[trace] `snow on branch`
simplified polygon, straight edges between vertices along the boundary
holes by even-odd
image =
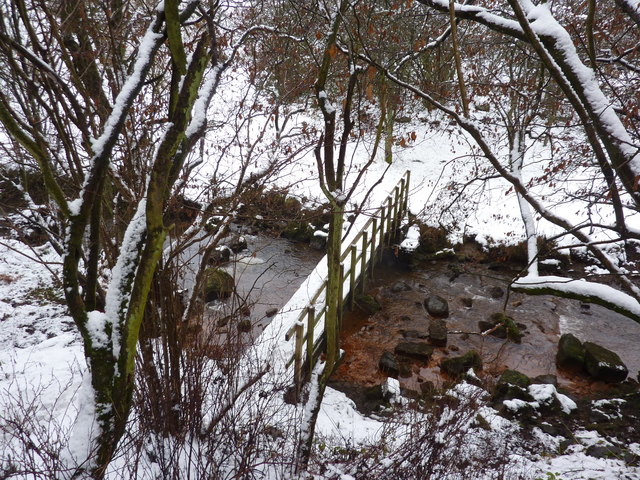
[[[555,276],[530,276],[517,279],[512,285],[513,290],[523,293],[539,295],[547,294],[576,299],[589,303],[595,303],[626,316],[640,323],[640,303],[632,297],[610,286],[598,283]]]
[[[120,354],[122,332],[120,326],[120,320],[125,318],[128,312],[128,297],[127,292],[131,290],[133,280],[139,262],[140,244],[146,231],[146,200],[143,199],[139,204],[136,212],[125,233],[116,265],[113,270],[111,281],[107,291],[105,309],[106,321],[112,325],[112,341],[114,358],[118,358]]]

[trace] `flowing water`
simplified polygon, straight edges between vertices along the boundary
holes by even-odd
[[[516,272],[490,270],[486,265],[437,261],[422,269],[410,272],[400,266],[378,266],[370,289],[384,308],[370,318],[356,311],[346,315],[341,347],[346,351],[344,361],[336,373],[334,379],[368,385],[380,383],[385,377],[378,368],[378,360],[384,351],[391,351],[399,341],[416,341],[428,333],[428,315],[423,306],[424,299],[431,294],[439,295],[448,300],[450,314],[446,321],[449,332],[447,348],[436,348],[433,357],[427,364],[413,363],[410,377],[400,378],[402,386],[415,390],[419,390],[419,384],[428,381],[440,386],[445,379],[440,373],[439,364],[441,359],[460,355],[473,348],[480,353],[484,362],[483,374],[496,375],[506,368],[515,369],[531,377],[550,374],[557,375],[559,384],[577,391],[597,388],[581,376],[569,376],[557,371],[555,361],[559,336],[564,333],[572,333],[582,340],[595,342],[618,353],[629,369],[631,378],[635,378],[640,368],[640,324],[597,305],[585,305],[578,301],[549,296],[530,296],[513,292],[496,299],[495,287],[500,287],[506,292],[509,280]],[[521,345],[491,336],[481,336],[478,322],[505,308],[507,314],[519,324],[524,334]],[[394,292],[391,287],[399,282],[406,283],[405,291]]]
[[[583,377],[570,376],[556,370],[555,361],[559,336],[564,333],[572,333],[582,340],[595,342],[618,353],[630,371],[630,377],[635,378],[640,368],[640,324],[597,305],[585,305],[578,301],[549,296],[531,296],[512,292],[497,299],[491,288],[500,287],[506,292],[509,281],[517,272],[505,270],[496,271],[483,264],[436,261],[416,271],[410,271],[401,264],[388,264],[376,266],[374,278],[367,288],[380,302],[384,309],[370,317],[357,310],[346,314],[341,343],[346,357],[333,377],[337,380],[371,385],[381,383],[386,377],[377,366],[383,351],[392,351],[400,341],[415,341],[425,336],[428,329],[428,315],[423,306],[423,300],[433,293],[448,300],[450,313],[446,321],[449,332],[447,348],[436,348],[433,357],[427,364],[413,363],[411,375],[400,379],[403,386],[415,390],[419,389],[419,384],[428,381],[440,386],[445,380],[438,366],[442,359],[460,355],[472,349],[478,350],[483,359],[483,374],[497,375],[506,368],[516,369],[531,377],[550,374],[557,375],[559,385],[577,390],[590,390],[593,386]],[[224,268],[236,277],[238,297],[248,299],[254,337],[270,322],[268,312],[283,307],[324,254],[304,245],[260,234],[247,237],[248,249],[240,253]],[[524,334],[521,345],[491,336],[480,336],[478,321],[504,309],[520,326]],[[392,286],[403,281],[407,286],[403,292]]]

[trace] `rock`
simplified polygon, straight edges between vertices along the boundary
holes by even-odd
[[[549,384],[553,385],[557,387],[558,382],[557,377],[556,375],[548,374],[546,375],[541,375],[537,376],[533,379],[533,383],[542,384]]]
[[[482,320],[478,323],[479,329],[483,332],[490,330],[500,324],[502,324],[490,334],[496,337],[510,340],[516,343],[521,343],[521,339],[523,335],[520,330],[511,317],[508,316],[501,312],[497,312],[490,316],[489,320]]]
[[[310,243],[310,247],[315,250],[322,251],[326,250],[327,241],[327,237],[318,235],[314,235],[311,240]]]
[[[412,338],[425,339],[429,337],[428,333],[416,330],[399,330],[399,331],[404,338]]]
[[[398,363],[395,357],[391,352],[385,351],[380,358],[378,365],[380,370],[386,374],[394,376],[398,376],[400,368]]]
[[[435,317],[448,317],[449,313],[449,309],[447,300],[440,296],[436,295],[432,295],[424,300],[424,306],[429,314]]]
[[[513,370],[505,370],[502,374],[496,385],[496,390],[494,396],[494,400],[505,400],[518,399],[526,401],[533,401],[533,397],[528,393],[527,389],[531,383],[530,378],[520,372]]]
[[[229,247],[225,246],[219,246],[212,252],[209,258],[209,265],[219,265],[229,261],[232,251]]]
[[[357,294],[355,298],[355,302],[357,306],[367,314],[372,315],[379,311],[382,308],[378,301],[371,295],[365,294]]]
[[[471,368],[478,370],[482,370],[482,361],[478,352],[474,350],[471,350],[462,356],[441,360],[440,367],[441,371],[452,376],[459,376],[466,372]]]
[[[299,242],[310,242],[314,235],[314,230],[308,223],[304,222],[289,222],[286,226],[281,233],[281,237],[291,240]]]
[[[237,326],[237,330],[242,333],[246,333],[250,332],[252,328],[252,324],[250,320],[248,319],[243,319],[238,322]]]
[[[574,370],[582,370],[584,366],[585,356],[584,345],[573,334],[564,334],[560,337],[556,359],[556,363],[558,367]]]
[[[625,455],[624,451],[618,447],[613,445],[592,445],[587,448],[585,453],[590,456],[595,458],[610,459],[619,459],[624,457]]]
[[[617,354],[599,345],[589,342],[584,342],[584,358],[586,371],[594,378],[609,383],[618,383],[624,381],[628,374],[628,369]]]
[[[243,250],[247,249],[248,245],[245,237],[241,235],[236,235],[234,234],[223,241],[224,245],[231,249],[233,253],[237,253]]]
[[[400,342],[395,348],[394,353],[397,355],[411,358],[423,361],[428,361],[433,353],[433,348],[432,346],[422,342]]]
[[[488,293],[490,297],[490,298],[497,299],[501,298],[504,296],[505,292],[503,288],[499,286],[492,286],[488,288]]]
[[[473,299],[469,297],[463,297],[465,298],[461,298],[461,302],[464,308],[471,308],[473,304]]]
[[[390,403],[394,403],[398,402],[401,395],[400,383],[397,379],[391,378],[387,378],[381,386],[382,394],[384,399]]]
[[[436,390],[434,383],[430,381],[426,381],[421,383],[420,384],[420,390],[421,396],[425,398],[429,398],[433,396],[435,394]]]
[[[394,293],[398,293],[408,291],[412,290],[411,289],[411,288],[406,282],[402,281],[396,281],[390,288],[390,290]]]
[[[234,278],[227,272],[221,269],[215,268],[208,268],[205,272],[205,281],[204,294],[205,302],[209,302],[220,299],[224,299],[230,297],[235,287]]]
[[[429,339],[432,345],[443,347],[447,346],[447,334],[448,332],[446,322],[442,319],[439,318],[435,319],[429,319]]]

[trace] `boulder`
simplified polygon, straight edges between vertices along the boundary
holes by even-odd
[[[211,265],[219,265],[229,261],[232,250],[228,247],[223,245],[218,247],[211,252],[208,263]]]
[[[435,317],[442,317],[446,318],[449,314],[449,308],[447,300],[440,296],[436,295],[432,295],[424,300],[424,306],[429,314]]]
[[[407,357],[427,362],[431,357],[433,353],[433,348],[432,346],[422,342],[400,342],[395,348],[394,353],[399,356]]]
[[[409,290],[410,292],[411,288],[406,282],[402,281],[396,281],[390,288],[391,292],[396,293],[404,292]]]
[[[314,234],[314,235],[310,241],[310,247],[315,250],[321,251],[325,251],[326,250],[327,242],[327,237],[322,235],[318,235]]]
[[[244,236],[235,234],[223,240],[223,244],[230,249],[234,253],[238,253],[248,248],[247,240]]]
[[[447,346],[447,336],[448,332],[447,327],[445,320],[439,318],[429,319],[429,339],[432,345],[443,347]]]
[[[617,354],[599,345],[589,342],[584,342],[584,358],[586,371],[594,378],[609,383],[618,383],[624,381],[628,374],[628,369]]]
[[[398,376],[400,369],[399,365],[395,357],[391,352],[385,351],[380,358],[378,365],[380,370],[385,373],[392,376]]]
[[[516,343],[521,343],[521,339],[523,335],[513,319],[501,312],[498,312],[491,315],[488,320],[482,320],[478,323],[481,333],[492,329],[500,324],[500,326],[493,331],[491,335],[501,338],[510,340]]]
[[[505,370],[497,382],[494,396],[494,400],[505,400],[518,399],[526,401],[533,401],[533,397],[528,393],[527,389],[531,383],[529,377],[515,370]]]
[[[355,302],[357,306],[367,314],[372,315],[379,311],[382,308],[378,301],[372,295],[364,294],[357,294],[355,298]]]
[[[205,281],[204,294],[205,302],[209,302],[220,299],[225,299],[230,297],[235,287],[234,278],[227,272],[221,269],[215,268],[208,268],[205,272]]]
[[[283,230],[282,229],[281,236],[284,238],[295,241],[300,242],[309,242],[314,236],[314,229],[306,222],[289,222]]]
[[[442,360],[440,366],[441,371],[449,375],[457,377],[467,372],[471,367],[475,370],[482,370],[482,361],[480,356],[477,351],[471,350],[464,355]]]
[[[582,370],[584,366],[585,356],[585,350],[581,341],[571,334],[563,334],[560,338],[557,355],[556,356],[556,363],[558,367],[575,370]]]
[[[417,330],[406,330],[402,329],[398,332],[405,338],[410,338],[425,339],[429,338],[429,334],[425,332]]]
[[[502,287],[498,286],[490,286],[487,291],[491,299],[499,299],[503,297],[505,293],[504,289]]]
[[[251,331],[252,329],[252,324],[250,320],[248,319],[243,319],[238,322],[237,326],[237,330],[241,333],[247,333]]]

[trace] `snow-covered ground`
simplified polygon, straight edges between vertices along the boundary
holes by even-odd
[[[29,437],[35,446],[47,441],[69,443],[67,436],[82,407],[81,385],[87,376],[81,341],[63,305],[59,281],[61,261],[47,246],[31,249],[14,240],[3,239],[0,246],[0,458],[20,463],[19,453],[26,451],[12,436],[20,425],[9,423],[22,418],[33,431]],[[416,113],[411,124],[401,126],[395,135],[412,139],[396,147],[392,165],[377,160],[366,173],[352,200],[359,204],[371,186],[382,178],[367,206],[374,208],[407,169],[411,171],[410,210],[428,223],[448,227],[453,241],[472,234],[482,244],[519,241],[525,238],[516,198],[504,180],[492,179],[483,183],[465,182],[483,174],[485,166],[473,155],[474,149],[469,139],[436,114]],[[593,431],[577,436],[578,442],[559,454],[557,439],[539,431],[540,454],[527,451],[517,439],[518,425],[499,417],[489,406],[482,406],[482,416],[490,421],[491,431],[481,429],[470,422],[461,427],[469,442],[463,454],[471,454],[480,446],[480,437],[490,442],[503,455],[515,478],[610,479],[640,479],[640,470],[615,459],[597,459],[584,454],[587,447],[603,440]],[[388,432],[387,421],[363,416],[343,393],[327,388],[318,420],[317,433],[327,451],[380,443]],[[315,173],[315,161],[308,147],[300,156],[282,166],[274,185],[289,187],[290,195],[323,201]],[[249,158],[250,143],[229,150],[229,157],[218,166],[218,175],[231,182],[237,169],[236,160],[241,158],[253,164],[257,171],[267,166],[273,153],[266,148],[258,158]],[[530,153],[535,160],[526,165],[523,174],[527,181],[541,174],[547,166],[545,145],[535,145]],[[367,158],[370,145],[365,142],[350,150],[351,165],[347,181],[347,188]],[[552,208],[574,221],[579,221],[585,213],[582,206],[564,202],[564,198],[551,198]],[[224,103],[244,96],[224,88],[230,97],[215,99],[212,122],[223,122]],[[337,461],[326,473],[315,473],[316,478],[355,478]],[[257,139],[264,123],[258,120],[242,126],[249,138]],[[556,228],[540,220],[537,227],[540,233],[557,234]],[[590,217],[610,218],[611,213],[594,207]],[[542,197],[549,192],[549,187],[541,184],[536,191]],[[212,167],[205,164],[200,173],[203,179],[211,172]],[[640,445],[628,445],[628,449],[640,455]],[[300,114],[294,125],[311,120]],[[380,460],[382,465],[395,461],[391,456]],[[495,478],[496,472],[487,472],[483,478]],[[640,231],[640,220],[636,214],[635,226]],[[497,151],[508,154],[496,141]],[[307,301],[301,298],[299,308],[305,307]],[[222,130],[218,138],[227,137]]]

